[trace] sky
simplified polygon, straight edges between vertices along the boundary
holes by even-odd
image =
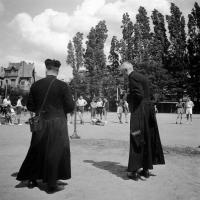
[[[10,62],[19,62],[23,60],[27,62],[31,62],[35,64],[36,71],[39,76],[44,76],[45,72],[44,60],[48,58],[61,60],[62,65],[59,76],[59,77],[68,81],[72,76],[72,68],[66,64],[67,50],[67,44],[74,36],[78,31],[84,33],[84,46],[88,34],[91,28],[95,26],[100,20],[106,20],[106,24],[108,29],[108,38],[105,45],[105,53],[108,55],[111,39],[113,35],[117,36],[119,40],[121,37],[121,31],[120,27],[123,13],[128,12],[133,22],[135,21],[135,16],[138,12],[139,6],[143,6],[146,8],[149,17],[154,9],[158,10],[164,15],[170,14],[170,3],[173,2],[178,6],[185,17],[189,14],[194,6],[195,0],[41,0],[0,0],[0,66],[7,67]],[[200,0],[195,1],[200,4]]]

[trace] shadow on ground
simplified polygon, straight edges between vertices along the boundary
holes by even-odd
[[[18,173],[19,172],[15,172],[10,175],[13,177],[17,177]]]
[[[127,167],[120,165],[121,164],[117,162],[105,161],[101,161],[99,162],[91,160],[84,160],[85,163],[90,163],[94,166],[103,170],[106,170],[115,175],[118,177],[122,178],[124,180],[129,180],[129,178],[127,176]]]

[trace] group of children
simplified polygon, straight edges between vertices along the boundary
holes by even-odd
[[[178,124],[178,120],[180,119],[179,123],[182,124],[182,116],[185,112],[187,120],[188,121],[185,123],[190,123],[191,125],[192,121],[192,117],[194,104],[191,100],[189,96],[186,101],[185,103],[182,99],[179,99],[179,102],[176,104],[177,112],[176,124]]]
[[[0,121],[0,125],[5,124],[10,125],[14,125],[14,124],[18,125],[22,125],[21,122],[21,113],[23,108],[22,101],[22,96],[19,96],[16,106],[12,106],[9,95],[7,98],[6,96],[0,106],[0,117],[1,117]]]
[[[103,98],[99,97],[94,97],[88,105],[88,102],[82,97],[84,96],[80,96],[77,100],[76,103],[77,109],[77,113],[80,120],[80,124],[84,124],[84,112],[87,105],[89,111],[91,115],[91,124],[96,125],[103,125],[107,124],[107,113],[109,109],[109,104],[108,100],[104,97]],[[117,114],[119,121],[119,123],[124,123],[122,122],[122,118],[123,112],[125,115],[125,123],[128,123],[128,116],[129,110],[127,101],[123,99],[120,99],[116,101],[117,109]],[[70,113],[72,114],[68,115],[68,124],[72,124],[73,118],[74,113]]]
[[[82,97],[84,96],[80,96],[76,101],[77,113],[80,120],[80,124],[84,125],[84,112],[87,105],[89,111],[91,115],[91,124],[101,125],[105,125],[107,122],[107,112],[109,107],[108,102],[109,101],[105,98],[98,97],[94,97],[88,105],[88,102]],[[68,115],[68,123],[72,123],[74,113],[70,113],[72,114]],[[103,118],[104,115],[104,120]]]

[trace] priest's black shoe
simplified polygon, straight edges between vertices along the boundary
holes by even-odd
[[[140,176],[142,176],[146,178],[149,178],[150,177],[150,173],[149,170],[144,170],[144,169],[140,172]]]
[[[36,180],[29,180],[28,182],[28,186],[27,184],[28,188],[30,188],[30,189],[38,186],[38,184]]]
[[[55,186],[48,186],[47,191],[47,193],[52,193],[60,191],[64,189],[64,186],[61,186],[57,185]]]
[[[138,172],[128,172],[127,175],[130,179],[137,181],[138,181],[138,180],[140,176],[139,176]]]

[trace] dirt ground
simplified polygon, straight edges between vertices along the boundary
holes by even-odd
[[[142,179],[136,182],[127,178],[126,174],[129,146],[128,135],[129,124],[119,124],[115,114],[110,113],[107,125],[102,127],[89,124],[89,115],[86,116],[86,121],[85,125],[78,125],[77,130],[82,139],[78,140],[71,140],[72,180],[59,182],[65,185],[63,190],[50,195],[45,191],[45,187],[41,182],[37,188],[29,189],[23,184],[15,180],[16,174],[27,152],[29,146],[31,134],[27,125],[19,126],[0,126],[0,200],[33,200],[40,199],[45,200],[49,199],[58,200],[66,199],[73,200],[146,200],[146,199],[153,200],[199,200],[200,194],[200,149],[196,147],[200,144],[199,135],[199,123],[200,115],[195,115],[192,126],[184,124],[180,125],[173,124],[175,115],[161,114],[157,116],[159,125],[160,133],[165,153],[166,165],[159,166],[155,166],[149,179]],[[72,124],[69,128],[70,136],[73,132]]]

